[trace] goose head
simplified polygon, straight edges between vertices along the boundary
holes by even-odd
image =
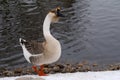
[[[60,7],[56,7],[58,8],[52,10],[48,13],[50,16],[53,23],[58,22],[60,17],[64,17],[64,16],[61,12],[61,11]]]

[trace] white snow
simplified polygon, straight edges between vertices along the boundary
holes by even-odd
[[[120,70],[116,70],[118,71],[108,71],[94,72],[83,72],[69,73],[63,73],[65,74],[61,73],[54,74],[50,74],[47,76],[42,76],[40,77],[36,75],[28,75],[22,76],[12,77],[8,77],[0,78],[0,80],[16,80],[17,78],[24,77],[29,77],[38,78],[42,78],[42,79],[43,80],[120,80]],[[41,79],[36,79],[37,80],[41,80]]]

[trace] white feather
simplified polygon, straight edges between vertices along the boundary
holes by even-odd
[[[29,63],[30,63],[30,59],[29,61],[30,56],[32,56],[32,54],[28,52],[28,51],[25,47],[25,45],[22,45],[23,53],[24,56]]]

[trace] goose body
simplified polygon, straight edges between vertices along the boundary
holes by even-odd
[[[59,41],[51,35],[50,30],[50,25],[53,21],[54,22],[58,21],[59,17],[63,15],[61,13],[60,15],[60,10],[58,7],[57,9],[50,11],[45,18],[43,25],[43,34],[45,38],[45,41],[41,43],[36,41],[30,40],[25,40],[21,38],[20,39],[20,44],[22,48],[23,52],[23,54],[26,60],[30,63],[35,64],[33,65],[38,65],[49,64],[55,62],[60,58],[61,54],[61,46]]]

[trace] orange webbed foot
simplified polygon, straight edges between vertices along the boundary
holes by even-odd
[[[49,76],[43,72],[44,71],[39,71],[38,74],[40,76]]]
[[[41,65],[39,71],[36,66],[32,66],[33,70],[40,76],[48,76],[48,75],[44,73],[43,68],[44,70],[44,65]]]
[[[44,73],[44,65],[42,65],[41,64],[40,69],[38,73],[39,76],[46,76],[48,75]]]
[[[37,73],[40,72],[38,71],[36,66],[32,66],[33,70]]]

